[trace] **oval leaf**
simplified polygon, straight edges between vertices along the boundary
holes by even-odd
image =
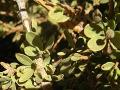
[[[107,71],[111,69],[112,69],[112,67],[116,64],[112,62],[108,62],[104,64],[101,66],[101,68],[102,70]]]
[[[61,8],[55,7],[56,8],[51,9],[48,14],[48,20],[54,24],[56,24],[64,22],[68,20],[70,18],[65,15],[64,14],[63,10]]]
[[[84,29],[84,33],[87,37],[92,38],[99,36],[98,35],[95,31],[93,27],[90,26],[90,24],[87,24]]]
[[[34,39],[36,36],[37,35],[33,32],[27,32],[26,34],[26,38],[27,42],[31,45],[34,45],[32,43]]]
[[[24,65],[31,65],[32,64],[32,60],[27,56],[23,54],[17,53],[16,56],[17,60]]]
[[[94,52],[102,50],[105,46],[106,45],[106,40],[104,42],[100,36],[99,39],[98,38],[93,38],[88,41],[87,45],[89,47],[90,50],[94,51]],[[99,40],[101,41],[99,42]],[[100,43],[100,44],[99,44]]]
[[[25,68],[22,73],[23,73],[19,79],[19,82],[24,82],[31,78],[32,74],[33,76],[34,70],[30,68]]]
[[[28,46],[24,48],[24,51],[26,55],[31,56],[35,56],[38,55],[34,52],[37,52],[36,48],[35,48],[31,46]]]

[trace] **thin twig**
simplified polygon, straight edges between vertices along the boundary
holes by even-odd
[[[60,37],[58,39],[54,45],[52,49],[54,50],[60,42],[64,37],[64,33],[62,33]]]

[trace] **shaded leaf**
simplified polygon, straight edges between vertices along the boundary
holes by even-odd
[[[33,41],[36,36],[37,35],[33,32],[27,32],[26,34],[26,38],[27,42],[31,45],[33,45]]]
[[[64,33],[67,40],[70,46],[71,47],[75,47],[75,44],[72,36],[69,32],[68,30],[64,30]]]
[[[47,50],[52,48],[53,44],[54,44],[55,36],[53,34],[48,40],[45,46]]]
[[[54,75],[52,76],[53,80],[57,81],[61,81],[64,77],[64,74],[59,74],[61,75]]]
[[[115,31],[115,35],[114,38],[111,39],[112,44],[118,49],[120,49],[120,31]]]

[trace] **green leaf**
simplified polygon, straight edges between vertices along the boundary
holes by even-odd
[[[30,78],[24,85],[26,89],[30,89],[35,90],[33,89],[38,88],[34,86],[32,80]]]
[[[69,68],[68,73],[69,74],[70,74],[74,73],[75,69],[75,65],[73,65]]]
[[[8,81],[3,83],[2,84],[2,90],[8,90],[10,87],[12,83],[11,80],[9,83]]]
[[[35,48],[31,46],[28,46],[24,48],[24,51],[26,55],[31,56],[36,56],[37,55],[36,51],[37,52],[36,48]]]
[[[81,55],[77,53],[75,53],[71,58],[72,61],[76,61],[80,60]]]
[[[55,37],[53,34],[48,40],[45,46],[46,48],[46,50],[51,49],[54,43]]]
[[[68,72],[69,68],[70,70],[71,64],[69,63],[65,63],[65,64],[61,66],[60,71],[60,72],[64,73],[62,72]]]
[[[102,30],[102,28],[98,25],[93,25],[87,24],[84,29],[84,34],[89,38],[94,38],[99,37]]]
[[[19,64],[15,62],[13,62],[10,64],[12,68],[16,68],[17,64],[18,66]]]
[[[12,82],[11,89],[12,90],[16,90],[16,84]]]
[[[39,84],[42,82],[42,77],[41,79],[40,74],[39,76],[37,72],[34,76],[35,76],[35,81],[38,85]]]
[[[50,64],[51,57],[49,56],[47,57],[45,57],[44,62],[45,66],[49,64]]]
[[[119,23],[120,21],[120,13],[118,13],[114,16],[116,16],[116,22]]]
[[[120,75],[120,70],[117,66],[116,72],[119,77]]]
[[[102,4],[105,4],[109,2],[109,0],[100,0],[101,5]]]
[[[113,30],[115,30],[116,26],[115,20],[112,20],[112,19],[108,21],[108,27],[109,27]]]
[[[19,79],[19,82],[24,82],[31,78],[34,72],[34,70],[30,68],[27,68],[23,69],[23,71]]]
[[[79,70],[83,72],[85,69],[87,65],[88,64],[82,64],[81,66],[80,64],[78,68],[81,69]]]
[[[107,71],[112,69],[112,67],[116,64],[112,62],[108,62],[104,64],[101,66],[101,68],[102,70]]]
[[[60,23],[65,22],[69,19],[69,17],[65,15],[64,14],[63,10],[60,8],[56,7],[52,9],[51,9],[48,14],[48,19],[51,23],[56,24]]]
[[[31,45],[33,45],[33,41],[36,36],[37,35],[33,32],[27,32],[26,34],[26,38],[27,42]]]
[[[118,49],[120,49],[120,31],[115,31],[115,35],[114,38],[111,39],[112,44]]]
[[[16,56],[17,60],[24,65],[31,65],[32,64],[32,60],[27,56],[23,54],[17,53]]]
[[[103,40],[103,37],[97,37],[90,39],[87,44],[87,46],[88,46],[90,50],[94,51],[94,52],[102,50],[105,46],[106,44],[106,40]]]
[[[2,76],[0,79],[0,82],[11,81],[11,79],[10,78],[6,76]]]
[[[64,77],[64,74],[59,74],[61,75],[54,75],[52,76],[53,80],[57,81],[61,81]]]
[[[54,73],[56,69],[55,67],[51,65],[47,65],[47,72],[49,72],[49,74],[54,74]]]

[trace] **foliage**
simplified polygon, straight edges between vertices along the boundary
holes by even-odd
[[[35,1],[30,0],[25,2],[27,7],[26,16],[28,13],[29,18],[26,19],[23,13],[25,11],[19,10],[20,8],[19,4],[14,1],[10,1],[10,3],[13,3],[12,10],[8,16],[11,17],[10,15],[18,20],[5,23],[2,19],[0,22],[0,37],[3,39],[10,35],[14,32],[14,35],[12,39],[12,43],[18,43],[19,49],[21,50],[15,52],[14,56],[16,57],[16,60],[13,60],[10,62],[1,61],[1,65],[6,69],[4,70],[2,69],[0,73],[0,78],[1,86],[3,90],[18,90],[16,89],[25,90],[38,90],[42,88],[44,90],[49,90],[51,89],[58,90],[58,88],[61,90],[85,90],[89,89],[94,90],[119,90],[120,82],[119,77],[120,79],[120,67],[119,63],[120,55],[120,30],[119,32],[120,26],[120,0],[33,0]],[[20,18],[15,17],[17,10],[21,11],[20,12]],[[7,1],[2,0],[7,6]],[[18,24],[21,18],[22,22],[22,23]],[[27,31],[28,27],[31,31]],[[15,9],[18,4],[18,9]],[[8,13],[8,11],[5,12]]]

